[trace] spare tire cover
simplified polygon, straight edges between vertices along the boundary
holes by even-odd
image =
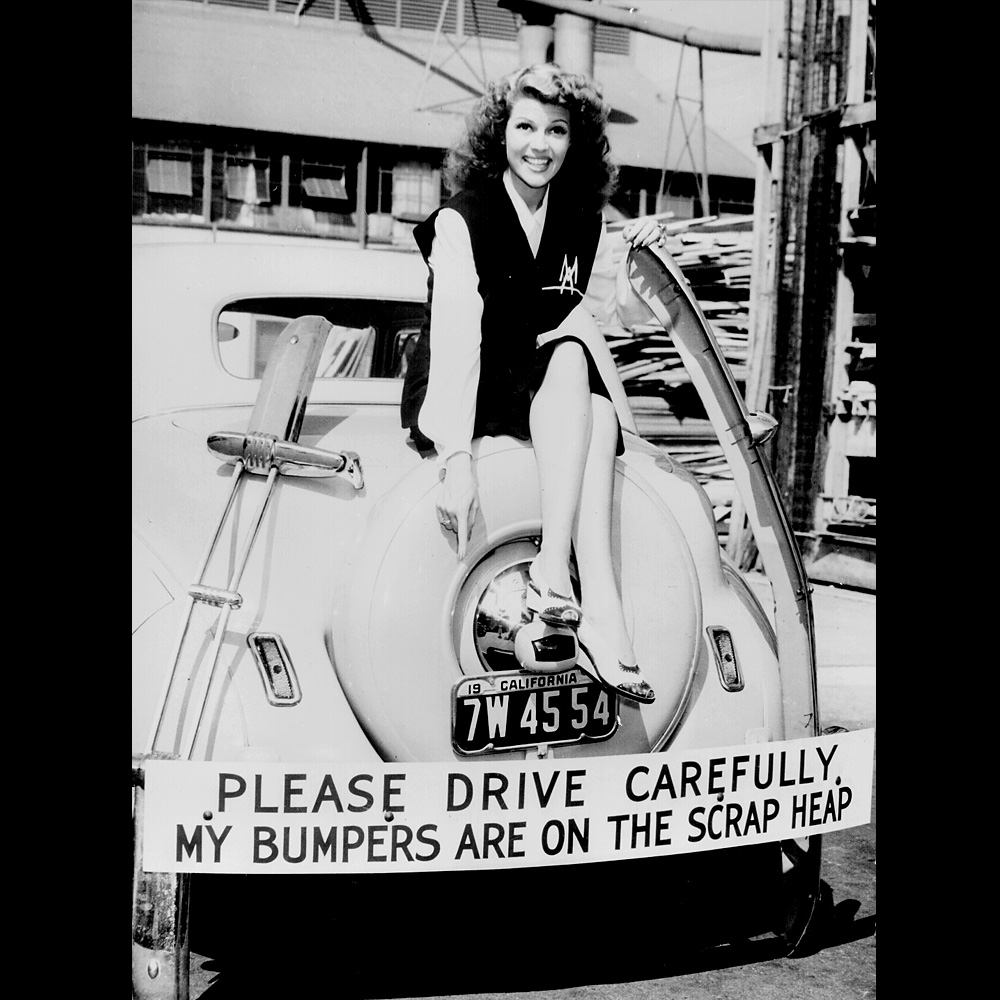
[[[455,760],[451,739],[451,691],[461,677],[484,673],[484,665],[460,636],[465,624],[455,621],[456,605],[468,606],[467,581],[484,579],[480,568],[503,547],[523,553],[525,540],[541,536],[541,522],[535,457],[530,445],[502,436],[475,441],[474,465],[480,492],[481,509],[463,563],[456,558],[456,536],[440,527],[435,508],[439,485],[437,463],[424,461],[375,504],[345,568],[342,591],[336,602],[329,639],[332,658],[345,693],[365,732],[384,759],[408,761]],[[696,664],[701,624],[700,590],[693,559],[677,523],[661,497],[628,466],[627,457],[616,460],[613,544],[625,611],[638,659],[657,696],[654,704],[640,708],[650,745],[657,745],[678,720],[688,695]],[[558,755],[571,756],[579,749],[565,746]]]

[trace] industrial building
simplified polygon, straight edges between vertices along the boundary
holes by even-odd
[[[439,172],[444,152],[459,135],[466,114],[487,83],[521,66],[532,27],[521,15],[490,0],[132,0],[132,217],[134,226],[166,225],[340,238],[412,248],[409,230],[445,197]],[[672,95],[666,95],[637,71],[630,55],[630,28],[572,18],[555,44],[575,46],[571,60],[586,59],[611,106],[610,140],[622,172],[612,209],[628,216],[668,210],[681,219],[707,213],[750,213],[753,201],[754,161],[707,127],[692,146],[679,127],[667,138]],[[701,173],[710,176],[711,204],[700,203]]]

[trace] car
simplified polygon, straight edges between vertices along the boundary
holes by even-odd
[[[649,706],[618,699],[569,661],[554,675],[526,674],[515,656],[516,636],[525,623],[526,571],[542,532],[531,444],[503,436],[474,443],[482,506],[464,562],[434,515],[438,464],[408,438],[398,419],[402,376],[423,319],[428,273],[418,254],[394,250],[278,240],[253,243],[143,242],[133,246],[133,940],[133,988],[138,996],[185,996],[189,942],[201,908],[214,908],[230,924],[258,895],[219,887],[227,876],[146,871],[146,778],[160,762],[224,762],[261,768],[286,762],[321,768],[444,763],[502,769],[506,761],[602,761],[819,736],[812,614],[805,572],[761,447],[775,427],[767,415],[750,415],[683,272],[658,248],[633,249],[622,261],[622,286],[648,313],[648,327],[668,332],[713,425],[750,523],[774,598],[767,611],[720,546],[712,504],[698,480],[668,453],[639,436],[619,382],[614,391],[626,445],[615,471],[616,553],[625,607],[641,663],[658,696]],[[681,920],[708,942],[767,932],[788,951],[802,944],[819,901],[820,835],[655,860],[645,903],[661,915],[683,903]],[[351,906],[373,905],[366,877],[341,876],[336,889],[317,875],[332,912],[353,891]],[[531,870],[531,886],[568,877],[570,865]],[[251,922],[235,936],[248,948],[261,928]],[[536,704],[533,679],[549,685]],[[420,874],[420,893],[437,874]]]

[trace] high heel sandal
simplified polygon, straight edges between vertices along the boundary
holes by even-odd
[[[612,690],[624,697],[643,704],[651,704],[655,699],[655,692],[642,675],[640,668],[637,664],[630,666],[622,663],[606,644],[589,622],[583,620],[577,632],[578,641],[582,656],[578,665]]]
[[[535,581],[533,564],[529,566],[526,599],[527,608],[535,617],[548,624],[576,629],[582,620],[582,610],[574,596],[560,594],[550,588],[544,580]]]

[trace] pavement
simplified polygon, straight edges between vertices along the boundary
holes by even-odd
[[[816,635],[817,675],[822,726],[840,725],[850,729],[875,727],[876,705],[876,593],[816,583],[813,587],[812,600]],[[765,578],[759,573],[748,573],[746,578],[766,610],[771,608],[770,588]]]

